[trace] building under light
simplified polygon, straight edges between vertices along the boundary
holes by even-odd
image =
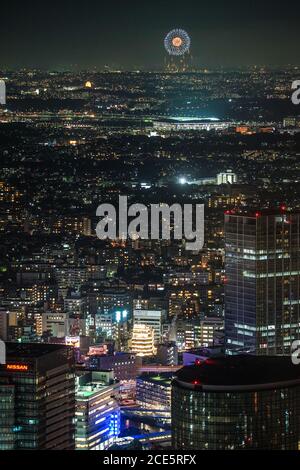
[[[223,130],[228,128],[231,124],[228,122],[222,121],[217,118],[205,118],[172,117],[168,118],[157,119],[153,122],[153,126],[156,131],[178,132],[179,131],[199,131],[204,130],[208,131],[213,130]]]
[[[201,320],[199,325],[196,324],[194,327],[195,333],[195,342],[197,347],[208,347],[213,345],[216,331],[221,331],[224,327],[224,322],[223,318],[217,317],[207,317]]]
[[[120,410],[117,399],[119,388],[119,384],[113,378],[113,372],[107,371],[102,371],[96,372],[92,371],[86,373],[78,378],[78,382],[76,394],[76,425],[75,440],[76,450],[102,450],[106,449],[114,443],[120,432]]]
[[[172,373],[163,373],[159,374],[143,374],[137,378],[136,395],[136,400],[138,405],[143,409],[161,410],[170,413],[171,405],[171,385]]]
[[[131,347],[132,352],[136,353],[136,355],[141,357],[148,356],[153,356],[156,354],[156,350],[154,344],[155,341],[154,330],[152,327],[142,324],[136,323],[133,328]]]
[[[294,366],[289,356],[262,356],[242,355],[208,359],[196,365],[184,367],[178,371],[172,385],[172,449],[183,451],[192,450],[299,450],[300,434],[300,424],[298,411],[300,406],[300,365]]]
[[[146,309],[134,309],[133,314],[133,319],[134,323],[146,325],[151,327],[154,331],[154,339],[155,345],[161,342],[162,336],[162,324],[166,316],[165,310],[159,309],[153,310],[155,309]]]
[[[283,205],[281,209],[241,213],[235,213],[229,210],[225,215],[225,265],[226,273],[225,296],[225,325],[226,349],[228,353],[245,352],[250,352],[261,355],[290,354],[292,342],[300,338],[300,295],[299,291],[300,273],[300,213],[289,213]]]
[[[227,184],[232,184],[237,183],[237,175],[230,170],[226,170],[228,171],[220,173],[217,176],[217,183],[218,185]]]
[[[67,346],[31,343],[6,343],[6,364],[0,364],[0,450],[74,450],[75,389],[75,366],[73,350]]]

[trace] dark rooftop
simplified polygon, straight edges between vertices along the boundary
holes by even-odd
[[[163,386],[169,387],[171,385],[171,381],[175,373],[171,372],[163,372],[161,373],[154,374],[144,373],[136,378],[140,380]]]
[[[69,347],[61,344],[50,344],[30,343],[26,343],[6,342],[6,355],[7,359],[12,358],[20,357],[21,358],[37,358],[45,355]]]
[[[290,356],[261,356],[239,355],[237,356],[227,356],[219,358],[211,358],[194,365],[184,367],[176,372],[176,379],[182,383],[194,385],[198,388],[209,386],[227,387],[234,386],[245,386],[269,384],[279,382],[298,381],[300,386],[300,365],[297,366],[293,364]]]
[[[284,215],[288,216],[299,215],[299,210],[295,209],[291,209],[283,203],[279,207],[264,208],[238,209],[226,210],[225,215],[240,217],[247,216],[245,217],[257,218],[271,216],[284,216]]]

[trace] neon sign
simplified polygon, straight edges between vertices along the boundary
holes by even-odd
[[[29,366],[25,364],[7,364],[6,367],[7,370],[20,371],[27,371],[29,368]]]

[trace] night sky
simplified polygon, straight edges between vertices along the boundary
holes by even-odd
[[[149,68],[162,66],[164,58],[163,37],[169,30],[178,27],[186,29],[192,38],[192,46],[191,51],[196,65],[203,66],[239,66],[257,64],[278,65],[299,63],[300,2],[292,1],[277,2],[266,0],[255,1],[247,0],[234,1],[220,0],[207,1],[197,0],[139,0],[100,0],[22,1],[8,0],[1,3],[0,46],[0,69],[28,67],[55,68],[62,71],[71,67],[84,68],[96,67],[100,69],[105,65],[130,69],[138,67]]]

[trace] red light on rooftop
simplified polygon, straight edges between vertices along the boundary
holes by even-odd
[[[215,365],[216,363],[217,362],[213,359],[206,359],[206,364],[211,365]]]
[[[286,205],[281,205],[280,207],[281,211],[286,211],[287,209]]]
[[[227,210],[225,211],[225,215],[230,215],[232,212],[233,211]]]
[[[200,382],[196,380],[193,382],[194,385],[198,385],[199,383]]]
[[[261,214],[260,212],[256,212],[255,215],[256,218],[258,218],[262,215]]]

